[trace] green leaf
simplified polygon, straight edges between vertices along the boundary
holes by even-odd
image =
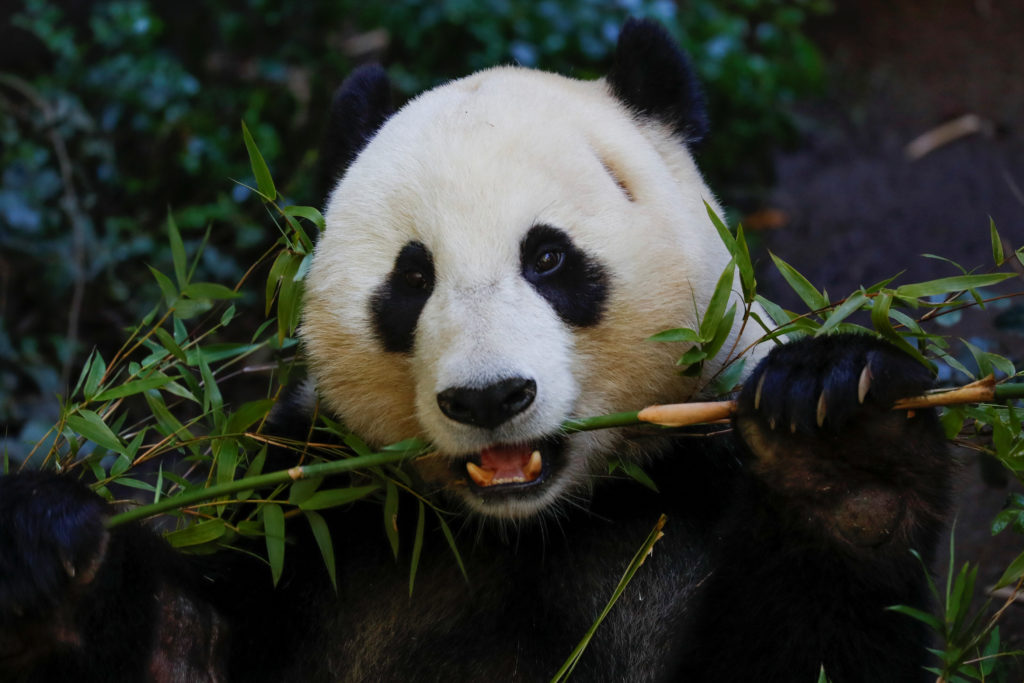
[[[235,316],[236,310],[235,306],[231,305],[225,310],[220,319],[219,324],[222,326],[227,326]]]
[[[391,547],[393,554],[397,560],[399,548],[399,539],[397,522],[399,499],[398,488],[393,482],[387,481],[386,488],[385,503],[383,509],[385,533]]]
[[[713,209],[711,205],[705,200],[704,205],[707,213],[718,233],[720,238],[734,258],[736,254],[736,240],[728,228]]]
[[[197,357],[200,370],[204,385],[203,408],[204,412],[215,411],[219,411],[223,405],[223,399],[217,383],[203,353],[199,353]]]
[[[292,205],[284,208],[283,212],[286,216],[303,218],[311,222],[322,232],[325,227],[325,221],[323,216],[319,210],[313,207]]]
[[[277,402],[273,399],[262,399],[245,403],[229,417],[227,424],[227,433],[232,434],[240,434],[244,432],[256,422],[264,419]]]
[[[288,503],[298,505],[309,499],[316,491],[323,482],[324,477],[310,477],[312,478],[300,479],[292,484],[289,489]]]
[[[256,179],[259,192],[266,201],[274,201],[277,197],[277,192],[270,173],[265,161],[249,131],[243,120],[242,125],[243,138],[249,155],[251,168]]]
[[[320,514],[312,511],[306,511],[304,514],[309,524],[320,551],[328,574],[335,592],[337,592],[336,566],[332,540],[328,525]]]
[[[152,377],[131,381],[126,383],[103,391],[94,397],[96,401],[103,401],[133,395],[145,391],[162,387],[172,381],[172,378],[165,375],[157,375]]]
[[[216,439],[214,445],[214,454],[216,470],[216,480],[218,484],[222,484],[232,481],[234,478],[238,463],[238,443],[233,439],[228,438],[226,439]]]
[[[866,302],[867,298],[862,292],[858,291],[852,295],[830,313],[820,328],[815,332],[815,336],[821,336],[835,329],[838,325],[855,312],[859,310]]]
[[[660,332],[647,338],[647,341],[660,342],[686,342],[693,343],[701,341],[699,333],[691,329],[685,328],[677,328]]]
[[[203,299],[217,300],[232,299],[242,297],[241,293],[237,292],[226,286],[214,283],[193,283],[188,285],[183,289],[182,293],[190,298],[198,300]]]
[[[735,274],[735,259],[731,259],[720,275],[713,293],[710,299],[700,324],[699,333],[702,341],[710,341],[719,327],[730,296]]]
[[[92,355],[88,373],[83,391],[83,395],[87,400],[91,400],[95,395],[99,387],[101,381],[106,371],[106,366],[104,361],[98,350],[95,350]]]
[[[992,273],[983,274],[955,276],[918,283],[909,284],[898,287],[895,291],[896,296],[915,298],[931,297],[989,286],[997,284],[1016,275],[1011,273]]]
[[[990,234],[992,249],[993,259],[996,266],[1001,266],[1005,261],[1005,255],[1003,245],[993,219],[990,216]]]
[[[165,305],[169,308],[173,307],[179,296],[178,290],[169,278],[151,266],[147,266],[156,280],[164,299]]]
[[[125,446],[97,413],[89,410],[81,410],[76,414],[72,414],[67,417],[66,423],[71,430],[107,449],[122,454],[126,452]]]
[[[154,334],[164,348],[176,358],[182,362],[187,363],[187,356],[174,339],[167,331],[161,328],[154,329]]]
[[[363,498],[380,489],[380,484],[373,484],[364,486],[325,490],[317,492],[298,506],[303,510],[316,510],[334,507],[349,503]]]
[[[736,312],[736,304],[734,303],[720,320],[712,338],[702,346],[702,350],[706,353],[708,357],[715,357],[721,349],[728,337],[732,329]]]
[[[177,548],[200,545],[218,540],[226,533],[226,525],[222,519],[214,518],[195,523],[183,528],[167,533],[164,539],[171,545]]]
[[[265,537],[268,559],[271,569],[273,584],[276,586],[280,579],[283,571],[285,544],[285,522],[282,510],[278,504],[266,503],[261,508],[262,519],[264,525]]]
[[[887,607],[888,610],[904,614],[913,618],[926,624],[934,630],[942,633],[943,627],[942,622],[936,617],[930,613],[909,606],[901,605]]]
[[[435,510],[439,522],[443,533],[450,548],[453,554],[457,564],[465,580],[469,583],[469,578],[460,554],[457,547],[454,537],[449,527],[439,512]]]
[[[754,301],[756,297],[757,284],[748,246],[743,231],[742,225],[738,225],[736,239],[737,248],[735,254],[740,275],[744,302],[748,304]]]
[[[413,545],[410,565],[409,588],[409,594],[411,598],[413,593],[415,580],[422,551],[424,537],[425,519],[426,510],[422,500],[418,500],[418,513],[416,530]]]
[[[168,220],[167,218],[169,238],[175,275],[179,288],[184,288],[187,284],[188,280],[186,268],[187,262],[184,245],[180,233],[170,210],[168,210]]]
[[[1015,558],[1009,565],[1000,579],[996,582],[996,588],[1001,588],[1007,586],[1016,582],[1024,576],[1024,552]]]
[[[828,300],[801,274],[786,262],[769,252],[772,259],[780,273],[790,286],[806,304],[810,310],[815,311],[828,306]]]

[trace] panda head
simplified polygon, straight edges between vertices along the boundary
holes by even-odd
[[[559,428],[566,419],[628,410],[690,398],[719,366],[708,362],[704,378],[681,378],[673,369],[681,348],[643,341],[652,334],[673,327],[696,327],[728,256],[707,216],[704,201],[714,202],[689,153],[706,128],[703,101],[688,61],[660,26],[632,21],[622,29],[613,71],[603,80],[585,82],[521,68],[494,68],[425,92],[392,115],[387,105],[388,82],[379,68],[362,69],[347,80],[335,98],[333,156],[345,168],[327,202],[326,225],[308,275],[302,335],[314,379],[326,406],[369,443],[380,446],[418,434],[431,442],[438,453],[423,466],[433,480],[481,514],[510,519],[526,518],[585,493],[593,476],[606,472],[608,457],[639,457],[636,446],[612,430],[566,435]]]

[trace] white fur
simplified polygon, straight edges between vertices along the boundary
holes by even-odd
[[[371,444],[381,445],[415,435],[426,436],[445,456],[467,455],[489,444],[527,441],[554,433],[565,418],[637,409],[648,404],[683,401],[695,396],[721,363],[708,361],[703,378],[682,378],[673,363],[686,347],[643,341],[650,335],[671,327],[696,327],[728,256],[707,216],[703,202],[715,203],[686,148],[662,126],[634,118],[600,81],[584,82],[525,69],[496,67],[423,94],[393,116],[351,166],[329,200],[323,233],[308,278],[302,333],[314,376],[326,405]],[[564,230],[581,250],[604,265],[610,277],[610,294],[602,321],[594,327],[570,329],[520,274],[519,244],[529,229],[538,223]],[[389,274],[400,247],[416,239],[432,251],[436,272],[435,287],[418,321],[413,354],[384,353],[372,330],[368,300]],[[450,386],[480,386],[510,375],[535,379],[538,389],[534,405],[493,433],[455,423],[440,413],[435,393]],[[614,433],[576,435],[570,439],[570,466],[539,501],[485,509],[492,514],[527,516],[586,480],[622,442]],[[756,335],[749,328],[737,348],[746,348]],[[462,486],[468,504],[484,509],[469,490]]]

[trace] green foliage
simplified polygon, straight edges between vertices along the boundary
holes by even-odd
[[[465,576],[465,569],[444,510],[415,490],[401,463],[429,452],[429,445],[413,438],[375,451],[342,425],[321,415],[305,440],[289,441],[264,433],[264,426],[280,392],[294,370],[295,328],[301,301],[303,275],[313,247],[305,226],[323,227],[323,217],[313,207],[281,206],[269,166],[246,127],[242,131],[258,190],[254,192],[280,236],[234,287],[195,280],[202,243],[191,257],[173,215],[166,220],[172,277],[151,266],[161,301],[129,330],[127,340],[109,359],[97,349],[89,355],[61,408],[60,417],[23,464],[78,473],[111,502],[129,497],[136,506],[111,518],[110,527],[155,515],[168,515],[175,523],[166,540],[186,552],[203,553],[257,539],[275,583],[287,568],[288,519],[302,516],[312,532],[332,583],[336,581],[335,543],[320,510],[346,505],[375,503],[382,511],[382,532],[398,561],[408,564],[410,594],[430,534],[448,548]],[[894,278],[863,289],[835,302],[777,257],[773,262],[810,310],[788,311],[758,295],[751,257],[740,226],[733,235],[709,208],[708,213],[731,256],[697,328],[671,330],[656,336],[655,341],[684,344],[683,373],[716,355],[729,361],[712,381],[722,392],[733,390],[745,350],[723,344],[734,325],[760,325],[764,344],[783,337],[856,330],[894,339],[927,364],[949,362],[953,342],[924,328],[930,321],[963,307],[983,305],[1008,272],[967,273],[926,282],[894,285]],[[965,565],[945,589],[943,616],[899,606],[892,608],[928,624],[943,638],[944,646],[936,651],[948,680],[998,680],[1001,651],[997,623],[971,611],[976,569]],[[948,408],[942,419],[950,438],[962,438],[994,455],[1018,478],[1024,466],[1020,406],[1012,403]],[[559,675],[568,675],[603,618],[626,589],[661,531],[657,528],[637,553],[602,613]],[[1010,359],[966,345],[975,367],[957,362],[955,369],[972,378],[996,371],[1004,382],[1019,375]],[[244,360],[262,357],[264,392],[255,400],[239,400],[232,385],[249,375]],[[994,532],[1024,529],[1024,498],[1014,499],[993,525]],[[636,413],[621,413],[566,425],[571,430],[613,427],[636,422]],[[294,450],[300,465],[284,470],[267,469],[269,448]],[[1020,587],[1024,574],[1024,553],[1007,568],[999,584]],[[636,464],[621,462],[612,465],[647,487],[654,484]],[[411,547],[403,545],[400,518],[416,514]],[[239,322],[252,315],[268,318],[255,331]],[[266,283],[251,281],[260,264],[266,268]],[[858,315],[873,327],[849,321]],[[995,260],[1007,270],[1005,254]]]
[[[435,84],[486,66],[512,62],[590,78],[608,69],[620,25],[628,15],[658,19],[691,50],[708,88],[713,119],[721,126],[708,144],[703,164],[721,192],[765,181],[770,151],[791,129],[785,105],[820,82],[821,59],[802,31],[807,18],[829,11],[826,0],[698,0],[680,5],[666,0],[422,1],[269,3],[265,0],[195,3],[186,11],[150,0],[70,4],[49,0],[25,0],[13,13],[12,26],[31,47],[22,73],[0,75],[0,206],[2,266],[18,287],[0,285],[0,423],[7,425],[5,447],[19,459],[55,418],[51,396],[66,392],[71,372],[91,350],[82,339],[104,348],[117,344],[123,329],[144,313],[138,302],[173,293],[163,277],[132,266],[140,260],[162,273],[172,265],[178,282],[182,248],[197,255],[190,269],[202,281],[237,281],[265,242],[263,228],[247,198],[253,193],[317,204],[311,184],[314,155],[332,91],[355,63],[377,58],[387,63],[401,100]],[[269,176],[234,154],[237,122],[255,120],[248,138],[276,160],[280,185],[267,186]],[[303,263],[292,252],[281,257],[272,286],[289,302]],[[181,240],[169,242],[162,237],[169,203]],[[233,225],[233,230],[204,231],[212,223]],[[204,294],[183,291],[184,299],[204,300]],[[290,327],[298,308],[282,311]],[[177,307],[179,317],[190,312],[183,301]]]

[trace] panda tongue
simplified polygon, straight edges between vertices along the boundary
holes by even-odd
[[[513,446],[499,445],[485,448],[480,451],[481,468],[494,474],[489,484],[532,481],[538,477],[540,468],[536,466],[540,459],[533,456],[534,449],[527,445]]]

